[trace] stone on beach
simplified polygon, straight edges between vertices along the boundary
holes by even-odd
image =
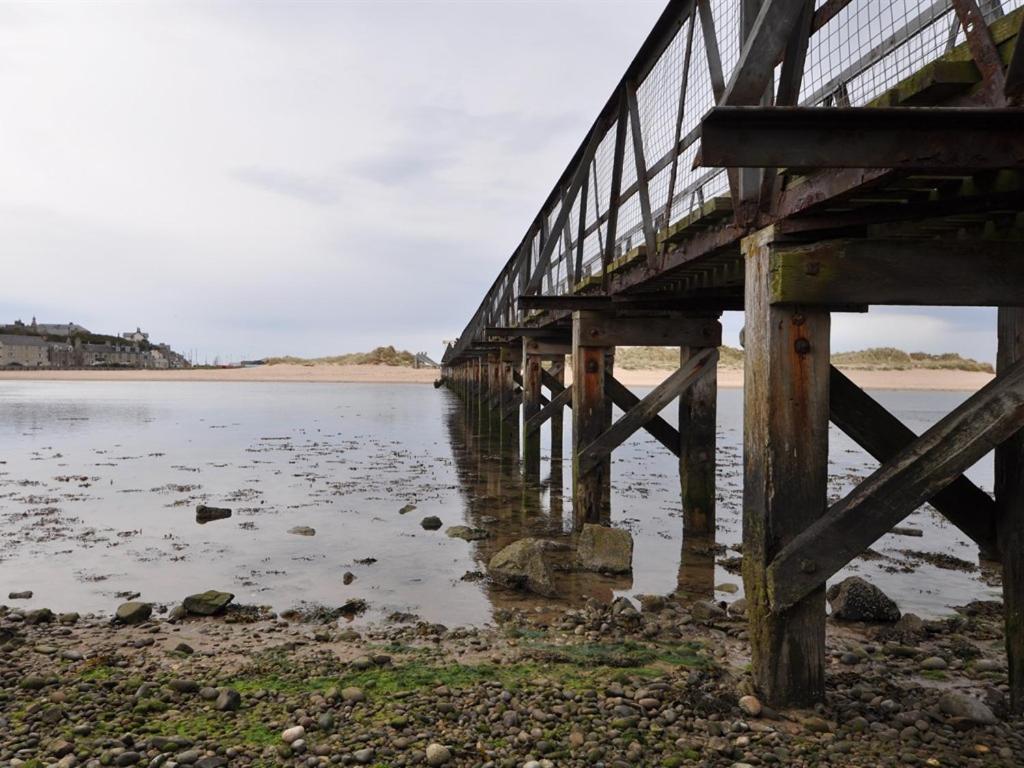
[[[152,606],[148,603],[136,601],[129,601],[118,606],[115,613],[115,620],[120,623],[127,624],[137,624],[146,621],[152,615]]]
[[[943,694],[939,700],[939,708],[944,714],[976,724],[988,725],[996,723],[996,718],[991,709],[983,702],[975,698],[953,691]]]
[[[184,599],[183,606],[189,614],[208,616],[217,614],[225,610],[234,598],[234,594],[213,590],[207,591],[190,595]]]
[[[827,598],[831,606],[833,618],[851,621],[880,622],[895,622],[900,619],[901,613],[895,602],[876,587],[860,577],[852,576],[837,584],[833,584],[827,591]]]
[[[307,526],[295,526],[288,530],[289,534],[305,536],[313,536],[317,533],[314,528]]]
[[[579,538],[577,556],[580,565],[584,570],[617,574],[631,573],[632,569],[633,541],[631,534],[627,531],[594,524],[585,524]]]
[[[476,541],[489,538],[489,533],[483,529],[475,528],[463,525],[458,525],[447,528],[445,532],[448,537],[453,538],[458,538],[467,541]]]
[[[33,592],[30,590],[23,591],[13,591],[9,593],[8,599],[14,600],[23,599],[31,599],[33,596]]]
[[[232,510],[228,508],[219,508],[201,504],[196,507],[195,515],[197,523],[202,524],[217,520],[230,518],[232,515]]]
[[[443,524],[439,517],[435,516],[427,516],[421,520],[421,526],[423,529],[432,531],[440,529]]]
[[[489,575],[498,583],[511,588],[525,589],[543,596],[552,596],[554,592],[553,576],[551,567],[544,558],[544,541],[534,538],[524,538],[510,544],[502,549],[493,556],[488,565]]]

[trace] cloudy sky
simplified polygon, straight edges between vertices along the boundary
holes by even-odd
[[[274,354],[326,355],[388,344],[438,353],[443,339],[458,335],[663,7],[663,0],[615,2],[177,2],[169,3],[0,3],[0,241],[5,269],[0,284],[0,318],[81,323],[96,331],[116,332],[140,326],[179,349],[226,360]],[[884,345],[994,357],[994,318],[989,311],[883,311],[835,318],[834,349]],[[727,340],[734,344],[741,317],[726,318]]]

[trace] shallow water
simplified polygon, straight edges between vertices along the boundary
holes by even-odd
[[[509,607],[543,608],[543,604],[462,576],[480,571],[499,546],[528,534],[571,541],[570,467],[547,461],[548,427],[541,487],[522,483],[516,458],[501,449],[452,393],[419,385],[4,381],[0,383],[0,590],[35,592],[28,604],[61,610],[108,611],[128,593],[156,603],[174,603],[189,593],[215,587],[235,593],[239,602],[265,604],[282,611],[303,601],[335,606],[355,597],[369,601],[368,620],[398,611],[449,624],[489,622],[496,610]],[[560,605],[621,594],[707,593],[716,585],[741,583],[721,565],[737,552],[721,551],[714,567],[703,543],[683,541],[675,457],[642,433],[614,453],[612,521],[631,530],[636,540],[633,578],[608,578],[559,571]],[[903,524],[923,531],[921,538],[888,534],[873,547],[880,558],[856,561],[839,576],[857,572],[881,586],[907,611],[936,616],[970,600],[998,596],[979,573],[940,568],[900,551],[940,553],[977,564],[977,550],[954,528],[926,506]],[[722,390],[719,397],[719,543],[728,547],[740,542],[742,391]],[[963,393],[881,391],[873,394],[918,433],[965,399]],[[834,429],[830,449],[830,492],[836,498],[877,465]],[[472,544],[420,528],[421,518],[437,514],[446,526],[464,524],[489,529],[491,538]],[[232,518],[197,524],[194,508],[201,503],[232,508]],[[992,487],[991,456],[968,473],[987,491]],[[316,536],[291,535],[293,526],[312,526]],[[734,600],[740,592],[717,592],[719,599]],[[356,577],[349,586],[341,581],[346,570]],[[568,411],[564,455],[569,456]],[[417,508],[404,515],[398,511],[409,503]],[[673,406],[662,415],[676,422]]]

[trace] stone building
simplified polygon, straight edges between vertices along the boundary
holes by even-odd
[[[50,344],[43,339],[35,336],[26,335],[0,334],[0,367],[27,368],[41,368],[50,366],[49,350]]]

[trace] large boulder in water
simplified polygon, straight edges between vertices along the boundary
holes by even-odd
[[[148,603],[133,601],[122,603],[116,610],[115,615],[115,621],[124,624],[136,624],[144,622],[151,616],[152,610],[152,606]]]
[[[595,524],[585,524],[579,538],[577,556],[580,567],[586,570],[606,573],[621,574],[632,572],[633,541],[631,534],[627,531]]]
[[[525,538],[508,545],[494,555],[489,562],[488,569],[491,578],[499,583],[512,588],[523,589],[545,596],[554,596],[554,589],[552,569],[544,558],[545,545],[543,541],[535,538]]]
[[[852,576],[830,587],[827,592],[827,597],[832,609],[832,617],[849,621],[880,622],[895,622],[900,619],[901,613],[896,603],[875,586],[860,577]]]
[[[234,594],[213,590],[187,596],[183,602],[183,606],[189,614],[209,616],[222,612],[234,598]]]

